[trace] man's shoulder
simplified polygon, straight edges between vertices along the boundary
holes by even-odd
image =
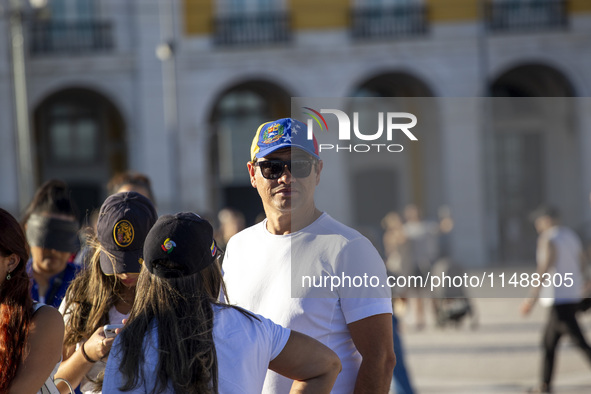
[[[263,221],[258,223],[244,229],[232,236],[228,242],[227,249],[228,249],[234,244],[250,240],[256,233],[260,232],[263,227]]]
[[[332,235],[340,237],[344,240],[349,241],[360,239],[365,239],[365,237],[358,231],[353,228],[346,225],[333,218],[325,212],[314,224],[311,230],[319,235]]]

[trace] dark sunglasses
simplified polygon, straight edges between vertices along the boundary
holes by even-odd
[[[267,179],[279,179],[284,173],[286,165],[291,175],[297,178],[304,178],[309,176],[312,169],[313,161],[307,160],[290,160],[286,161],[278,160],[269,160],[265,161],[258,161],[253,164],[256,166],[260,166],[262,176]]]

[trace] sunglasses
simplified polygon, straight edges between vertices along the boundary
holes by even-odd
[[[305,178],[309,176],[312,169],[313,161],[307,160],[290,160],[286,161],[278,160],[268,160],[266,161],[258,161],[254,163],[254,165],[260,167],[262,176],[267,179],[279,179],[284,173],[285,167],[287,167],[292,176],[296,178]]]

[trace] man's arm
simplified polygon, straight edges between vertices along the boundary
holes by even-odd
[[[591,290],[591,279],[589,269],[589,261],[586,254],[584,250],[582,250],[579,257],[580,263],[580,268],[583,280],[583,296],[587,298],[587,296]]]
[[[392,315],[388,313],[375,315],[347,324],[353,341],[362,358],[362,362],[357,377],[354,394],[370,393],[373,394],[388,393],[393,375],[393,370],[396,363],[393,340]]]

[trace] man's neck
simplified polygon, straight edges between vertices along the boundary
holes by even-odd
[[[296,232],[310,225],[322,215],[322,212],[315,207],[310,212],[284,212],[267,214],[267,221],[266,228],[271,234],[280,235],[284,235]]]

